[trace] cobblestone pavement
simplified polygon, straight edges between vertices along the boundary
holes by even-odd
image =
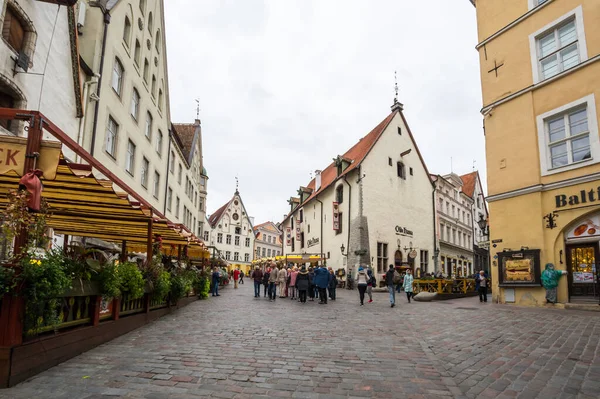
[[[407,398],[600,398],[600,360],[598,342],[600,335],[600,314],[548,309],[528,309],[481,303],[475,297],[442,302],[407,304],[404,296],[397,297],[398,305],[390,309],[387,294],[375,293],[375,302],[359,307],[357,291],[338,290],[338,300],[325,305],[280,299],[273,303],[264,298],[253,299],[252,285],[248,282],[236,290],[228,286],[220,297],[194,303],[153,323],[61,364],[11,389],[0,391],[0,398],[95,398],[118,397],[155,399],[206,397],[229,398],[344,398],[348,397]]]

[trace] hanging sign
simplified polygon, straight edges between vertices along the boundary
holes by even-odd
[[[300,241],[301,239],[301,221],[299,220],[297,220],[296,227],[296,240]]]
[[[26,155],[27,138],[7,136],[0,136],[0,174],[5,174],[11,171],[15,171],[20,177],[29,171],[24,171]],[[55,180],[62,146],[60,142],[46,141],[42,141],[41,145],[40,154],[36,162],[35,169],[41,170],[45,180]]]
[[[340,226],[339,219],[339,203],[337,202],[333,202],[333,230],[339,230]]]
[[[291,231],[291,227],[287,227],[286,230],[286,244],[287,246],[291,246],[292,235]]]

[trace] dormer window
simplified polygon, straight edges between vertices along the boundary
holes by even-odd
[[[343,185],[339,185],[336,189],[336,202],[339,204],[343,203]]]

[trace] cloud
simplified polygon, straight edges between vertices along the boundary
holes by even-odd
[[[450,172],[450,157],[456,173],[471,172],[474,160],[485,182],[484,138],[480,113],[481,102],[474,8],[468,1],[435,0],[414,2],[380,1],[236,0],[170,0],[165,3],[172,119],[177,122],[190,122],[195,116],[194,98],[201,98],[204,160],[210,176],[208,210],[212,212],[234,195],[236,174],[240,179],[240,190],[248,211],[257,221],[280,220],[289,207],[286,200],[310,180],[310,173],[326,167],[336,155],[343,153],[388,115],[393,98],[394,71],[398,71],[400,99],[405,105],[405,114],[430,171],[442,174]]]

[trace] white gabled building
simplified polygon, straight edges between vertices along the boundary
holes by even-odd
[[[315,178],[305,187],[300,187],[297,196],[289,199],[291,210],[281,224],[284,254],[322,254],[333,269],[343,268],[354,277],[359,265],[369,265],[375,270],[379,282],[390,264],[410,265],[418,275],[435,271],[434,241],[434,189],[429,173],[402,112],[402,105],[396,101],[390,114],[368,134],[342,155],[338,155],[331,164],[321,171],[317,170]]]
[[[226,203],[212,214],[210,216],[208,220],[210,227],[209,239],[205,240],[208,245],[216,247],[222,258],[226,260],[231,268],[241,267],[247,273],[250,269],[252,260],[254,259],[253,255],[255,238],[253,228],[253,218],[250,217],[242,201],[239,191],[236,190],[234,196]]]

